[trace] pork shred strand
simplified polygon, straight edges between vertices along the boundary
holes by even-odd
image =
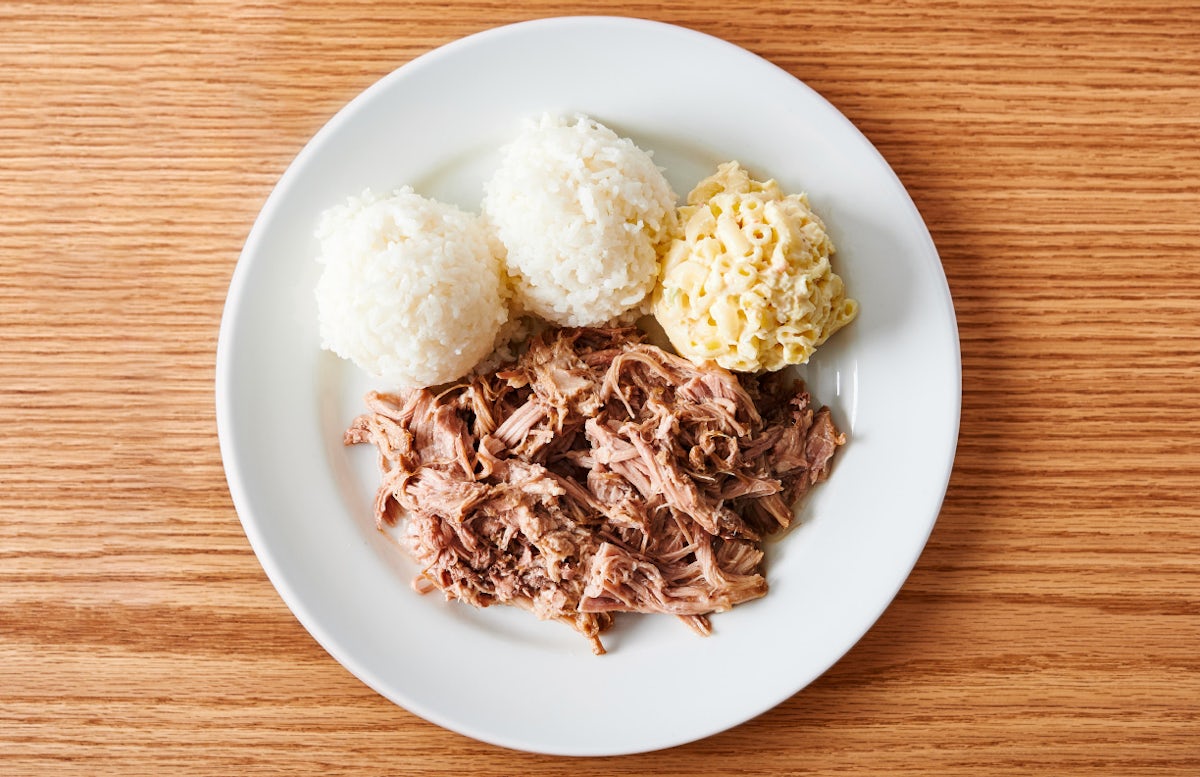
[[[515,362],[496,373],[464,381],[434,393],[426,389],[367,396],[368,410],[345,433],[345,444],[371,443],[377,448],[382,480],[374,508],[380,528],[401,524],[401,542],[423,568],[415,589],[440,588],[447,597],[482,607],[501,602],[522,607],[542,618],[562,620],[586,636],[597,654],[605,652],[600,639],[616,612],[670,613],[702,635],[711,631],[708,615],[766,594],[760,540],[789,526],[797,498],[828,476],[831,459],[844,440],[825,407],[814,410],[802,383],[774,375],[760,378],[693,364],[645,342],[636,328],[566,329],[545,333]]]

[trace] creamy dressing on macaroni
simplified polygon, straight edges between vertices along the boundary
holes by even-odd
[[[720,165],[716,173],[698,184],[679,211],[679,231],[666,250],[651,308],[678,353],[697,363],[712,361],[728,369],[748,372],[771,371],[806,362],[816,348],[857,315],[858,302],[846,297],[843,281],[831,268],[830,256],[835,250],[819,217],[810,209],[806,194],[785,195],[774,180],[756,181],[734,161]]]

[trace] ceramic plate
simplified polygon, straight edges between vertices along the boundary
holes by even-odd
[[[711,735],[760,714],[799,691],[846,653],[880,615],[908,576],[934,524],[952,467],[960,407],[960,365],[953,307],[938,256],[919,214],[889,166],[847,119],[804,84],[761,58],[724,41],[682,28],[638,20],[596,17],[550,19],[500,28],[459,40],[408,63],[366,90],[333,118],[298,155],[268,199],[246,243],[232,280],[219,338],[216,392],[220,444],[231,492],[249,540],[274,585],[296,616],[333,657],[379,693],[436,724],[497,745],[546,753],[604,756],[663,748]],[[374,385],[353,367],[319,348],[313,288],[319,273],[314,229],[320,211],[368,188],[385,191],[404,185],[477,212],[484,182],[524,119],[548,111],[586,113],[652,151],[681,197],[721,161],[737,159],[759,176],[776,178],[787,191],[806,191],[837,246],[835,266],[862,307],[858,319],[823,346],[801,373],[849,437],[830,478],[797,508],[803,523],[767,548],[768,596],[713,618],[713,635],[703,639],[669,616],[621,616],[605,640],[609,654],[594,657],[586,640],[563,625],[505,608],[478,610],[409,588],[417,568],[374,528],[371,505],[377,482],[373,449],[342,447],[342,431],[363,408],[361,395]]]

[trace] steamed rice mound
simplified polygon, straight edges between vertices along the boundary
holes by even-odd
[[[568,119],[544,114],[503,149],[500,167],[485,187],[483,210],[507,250],[506,269],[513,280],[516,306],[562,326],[600,325],[641,305],[654,285],[658,269],[657,248],[668,239],[675,223],[675,194],[649,154],[594,120],[581,116]]]
[[[317,232],[324,269],[316,289],[322,347],[352,361],[371,375],[404,389],[445,383],[461,377],[492,350],[497,334],[508,317],[500,262],[485,223],[480,217],[423,197],[405,187],[384,198],[368,192],[323,213]]]

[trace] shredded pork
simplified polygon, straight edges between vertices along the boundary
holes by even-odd
[[[403,545],[424,569],[414,586],[482,607],[500,603],[523,606],[541,618],[563,620],[589,638],[596,654],[605,652],[600,639],[616,612],[670,613],[703,635],[711,632],[708,615],[767,594],[760,540],[789,526],[797,498],[828,476],[831,458],[846,438],[835,428],[827,408],[814,409],[802,383],[779,376],[737,376],[719,367],[700,367],[645,342],[636,328],[566,329],[545,333],[512,365],[437,392],[421,389],[399,394],[369,393],[368,410],[345,433],[345,444],[370,443],[378,448],[382,480],[374,507],[380,528],[400,526]]]

